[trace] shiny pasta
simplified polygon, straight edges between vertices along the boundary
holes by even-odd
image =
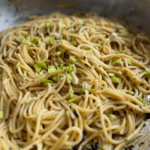
[[[118,22],[111,21],[94,14],[87,14],[83,17],[76,15],[72,16],[68,16],[57,13],[52,13],[51,15],[39,17],[31,17],[32,21],[25,23],[13,28],[6,29],[0,33],[0,67],[2,70],[1,76],[2,80],[1,88],[0,107],[1,116],[0,121],[0,150],[6,150],[10,149],[15,150],[19,149],[24,150],[34,149],[43,150],[70,150],[76,146],[79,150],[85,149],[95,143],[99,143],[96,149],[111,150],[121,150],[137,138],[141,136],[140,131],[143,127],[146,113],[150,113],[150,109],[146,94],[150,93],[150,73],[149,69],[150,61],[150,39],[143,33],[131,34],[127,28]],[[84,131],[87,135],[83,138]]]

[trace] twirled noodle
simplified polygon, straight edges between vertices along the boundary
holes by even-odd
[[[150,73],[149,69],[150,57],[150,40],[145,34],[139,33],[135,35],[130,33],[128,29],[119,23],[111,21],[96,15],[86,14],[82,17],[61,15],[60,13],[54,13],[49,16],[37,17],[32,17],[33,21],[22,24],[16,27],[7,29],[1,33],[0,37],[1,41],[0,52],[0,66],[2,70],[2,87],[0,103],[0,150],[15,150],[19,149],[26,150],[35,148],[39,150],[54,150],[85,149],[90,146],[107,150],[120,150],[137,138],[142,135],[139,132],[142,128],[144,124],[145,114],[150,113],[150,109],[146,94],[150,93]]]

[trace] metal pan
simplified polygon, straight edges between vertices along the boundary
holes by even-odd
[[[72,2],[69,0],[0,0],[0,31],[6,29],[6,28],[15,26],[20,24],[26,21],[28,21],[28,16],[31,15],[47,15],[55,11],[59,11],[62,13],[69,14],[73,14],[79,12],[95,12],[103,16],[110,18],[115,18],[120,20],[127,24],[132,24],[143,30],[150,35],[150,1],[148,0],[75,0]],[[134,145],[132,149],[135,150],[150,150],[150,123],[148,119],[145,126],[142,131],[143,135],[141,138],[136,140],[132,145]]]

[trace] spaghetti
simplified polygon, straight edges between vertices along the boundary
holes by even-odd
[[[86,14],[83,18],[75,16],[68,16],[57,13],[53,13],[49,16],[39,17],[32,17],[33,21],[28,22],[1,32],[0,39],[1,39],[0,54],[0,66],[2,69],[2,86],[0,104],[0,150],[15,150],[19,149],[24,150],[34,149],[43,150],[63,150],[78,149],[80,150],[95,146],[95,149],[113,150],[120,150],[137,138],[141,136],[140,131],[143,127],[146,113],[150,113],[150,109],[147,99],[147,94],[150,93],[150,73],[149,69],[150,59],[150,40],[145,34],[141,33],[134,35],[130,33],[127,28],[120,24],[95,15]]]

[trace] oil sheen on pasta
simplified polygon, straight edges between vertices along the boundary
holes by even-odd
[[[141,136],[139,132],[142,128],[144,124],[145,114],[150,112],[150,108],[147,101],[147,94],[150,93],[150,73],[149,69],[150,59],[150,39],[142,33],[132,35],[124,26],[93,14],[93,15],[86,14],[84,17],[68,16],[57,13],[54,13],[49,16],[31,18],[35,20],[20,25],[16,27],[7,29],[0,34],[0,68],[4,70],[1,75],[2,79],[2,88],[0,102],[0,150],[6,150],[10,149],[15,150],[28,150],[36,147],[39,150],[68,150],[80,143],[78,147],[81,150],[85,148],[88,143],[99,143],[99,149],[104,150],[120,150],[137,138]],[[86,137],[83,141],[83,132],[86,132]]]

